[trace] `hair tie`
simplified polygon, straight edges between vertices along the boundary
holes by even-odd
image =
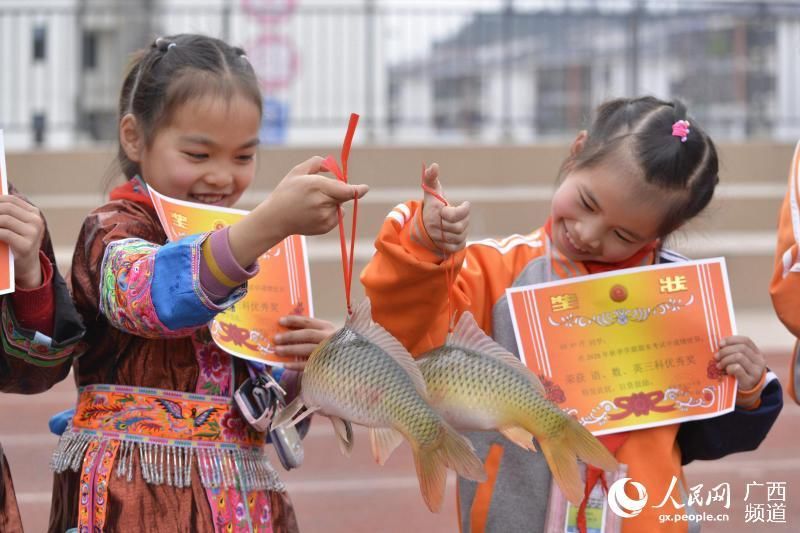
[[[170,42],[167,47],[167,51],[168,51],[174,47],[178,46],[176,45],[178,44],[174,42]]]
[[[690,125],[689,121],[685,120],[677,120],[672,126],[672,135],[681,138],[681,143],[686,142],[688,134],[690,133]]]

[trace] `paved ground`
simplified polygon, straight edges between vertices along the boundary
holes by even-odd
[[[298,512],[301,527],[304,533],[375,532],[408,532],[443,533],[457,530],[454,501],[454,480],[450,479],[445,507],[439,515],[428,512],[419,494],[411,456],[407,446],[402,446],[384,467],[376,466],[369,453],[368,435],[362,430],[357,430],[354,454],[348,459],[340,455],[327,420],[317,419],[306,441],[306,464],[299,470],[284,475]],[[690,485],[704,484],[706,490],[722,482],[730,482],[732,491],[730,523],[705,523],[703,531],[709,533],[749,531],[781,532],[800,531],[800,459],[797,436],[800,425],[800,407],[788,403],[772,432],[759,450],[714,462],[691,465],[686,469]],[[46,466],[56,438],[47,433],[46,422],[51,413],[70,406],[75,396],[70,379],[47,393],[29,398],[13,395],[0,396],[0,438],[10,460],[27,532],[45,531],[49,509],[51,475]],[[749,482],[786,482],[785,524],[765,523],[745,523],[744,491]],[[788,350],[770,350],[767,358],[785,383],[788,360]],[[765,493],[751,496],[751,502],[767,504]]]

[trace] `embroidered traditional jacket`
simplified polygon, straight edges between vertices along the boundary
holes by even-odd
[[[243,297],[247,289],[238,287],[225,302],[212,302],[204,293],[199,281],[200,247],[207,235],[194,236],[169,244],[154,209],[136,181],[131,181],[112,201],[92,212],[83,224],[73,259],[71,282],[75,301],[87,325],[87,350],[74,366],[80,396],[77,411],[54,456],[55,482],[50,531],[62,532],[69,527],[105,531],[295,531],[297,526],[291,503],[264,452],[265,435],[253,432],[231,404],[232,392],[248,376],[243,363],[221,351],[211,339],[206,324],[211,318]]]
[[[21,326],[15,314],[12,295],[4,295],[0,301],[0,319],[2,323],[2,348],[0,352],[0,391],[21,394],[33,394],[47,390],[67,376],[74,356],[81,352],[79,342],[83,334],[83,326],[67,289],[66,283],[58,271],[49,232],[46,231],[40,248],[49,263],[48,268],[52,270],[52,280],[48,283],[53,292],[53,331],[44,332],[32,330]],[[0,445],[0,532],[22,532],[21,519],[14,492],[10,469]],[[11,186],[9,193],[19,195]]]

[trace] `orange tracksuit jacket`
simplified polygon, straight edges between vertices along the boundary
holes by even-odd
[[[800,257],[798,257],[798,243],[800,243],[800,142],[795,149],[789,175],[787,192],[780,213],[778,228],[778,239],[775,257],[775,265],[770,287],[770,291],[774,307],[779,318],[791,333],[796,337],[800,337]],[[791,376],[790,392],[800,402],[800,371]],[[796,344],[795,353],[800,349],[800,344]]]
[[[445,270],[451,262],[444,262],[424,229],[419,201],[396,206],[386,218],[375,244],[377,252],[360,276],[372,304],[373,318],[394,335],[416,356],[444,343],[448,327],[448,292]],[[456,273],[453,292],[454,306],[459,312],[471,310],[481,328],[512,353],[519,356],[505,292],[507,288],[587,274],[586,266],[570,261],[551,248],[544,228],[527,235],[513,235],[500,241],[490,240],[472,243],[456,255]],[[509,533],[520,531],[543,531],[552,476],[542,455],[523,450],[495,432],[474,432],[467,434],[486,466],[489,480],[481,484],[458,478],[459,525],[462,531]],[[628,466],[628,477],[645,485],[651,500],[639,516],[623,521],[623,532],[660,531],[687,532],[687,523],[659,523],[658,516],[663,513],[678,513],[669,501],[662,509],[653,509],[665,496],[674,475],[682,481],[682,453],[678,443],[679,428],[689,424],[664,426],[632,432],[615,456]],[[686,260],[671,252],[660,250],[645,257],[641,264]],[[703,441],[705,426],[691,426],[691,440]],[[688,460],[721,456],[718,450],[693,454]],[[686,501],[685,484],[679,483],[679,488],[673,496]],[[770,421],[753,433],[766,435]]]

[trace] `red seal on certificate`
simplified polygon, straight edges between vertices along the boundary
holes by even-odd
[[[617,284],[612,287],[610,291],[610,297],[613,301],[617,302],[621,302],[627,299],[628,294],[627,290],[624,286]]]

